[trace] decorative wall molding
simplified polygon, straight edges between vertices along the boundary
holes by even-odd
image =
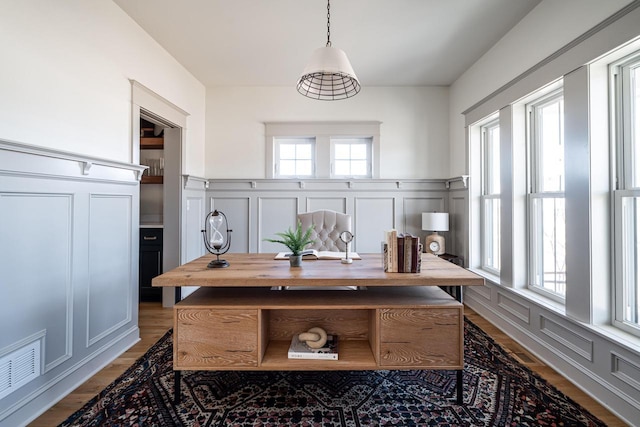
[[[88,180],[98,180],[104,182],[126,183],[132,185],[137,185],[146,166],[144,166],[81,155],[60,150],[34,146],[0,139],[0,175],[29,176],[63,179]]]
[[[617,415],[633,425],[632,420],[640,420],[640,401],[637,396],[640,384],[637,379],[640,372],[640,353],[599,330],[594,330],[583,324],[563,316],[553,308],[523,295],[521,291],[508,288],[487,281],[484,288],[490,288],[488,293],[478,287],[465,288],[464,300],[465,304],[499,328],[545,363],[560,373],[605,406],[614,410]],[[545,319],[543,323],[537,322],[525,323],[521,322],[519,316],[514,317],[499,306],[499,298],[504,303],[507,293],[509,299],[515,301],[529,310],[532,318]]]
[[[42,373],[1,399],[0,424],[21,425],[17,420],[25,420],[52,405],[51,396],[65,395],[136,342],[139,337],[137,322],[137,284],[139,205],[139,183],[135,177],[144,167],[4,141],[0,141],[0,233],[12,243],[0,246],[0,268],[4,280],[15,285],[8,287],[6,297],[13,304],[5,304],[4,313],[16,322],[8,334],[0,334],[0,352],[13,347],[36,331],[46,331],[42,342]],[[43,244],[43,250],[34,252],[34,244]]]

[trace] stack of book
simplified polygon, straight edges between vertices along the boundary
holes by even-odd
[[[306,359],[329,360],[338,360],[338,337],[334,335],[328,335],[326,344],[321,348],[314,349],[309,347],[305,342],[298,339],[298,335],[293,335],[290,347],[288,351],[288,358],[293,359]]]
[[[409,233],[399,233],[394,229],[385,232],[384,241],[382,242],[383,262],[384,271],[388,272],[409,273],[416,273],[421,271],[421,256],[423,247],[418,236],[414,236]]]

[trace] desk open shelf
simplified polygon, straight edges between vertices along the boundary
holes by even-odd
[[[276,291],[265,288],[201,288],[175,306],[174,370],[351,370],[400,369],[463,369],[463,309],[461,304],[437,287],[381,287],[355,291]],[[339,360],[294,360],[287,357],[291,336],[318,325],[339,338]]]

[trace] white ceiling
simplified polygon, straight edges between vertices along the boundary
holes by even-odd
[[[314,49],[326,45],[326,0],[113,0],[149,34],[206,86],[294,86]],[[525,16],[541,0],[334,0],[331,4],[331,45],[345,50],[363,86],[448,86]]]

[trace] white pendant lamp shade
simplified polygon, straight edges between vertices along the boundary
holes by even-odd
[[[357,94],[361,88],[359,81],[344,51],[330,46],[326,46],[315,50],[302,75],[297,84],[297,89],[301,94],[310,98],[321,100],[336,100],[348,98]]]

